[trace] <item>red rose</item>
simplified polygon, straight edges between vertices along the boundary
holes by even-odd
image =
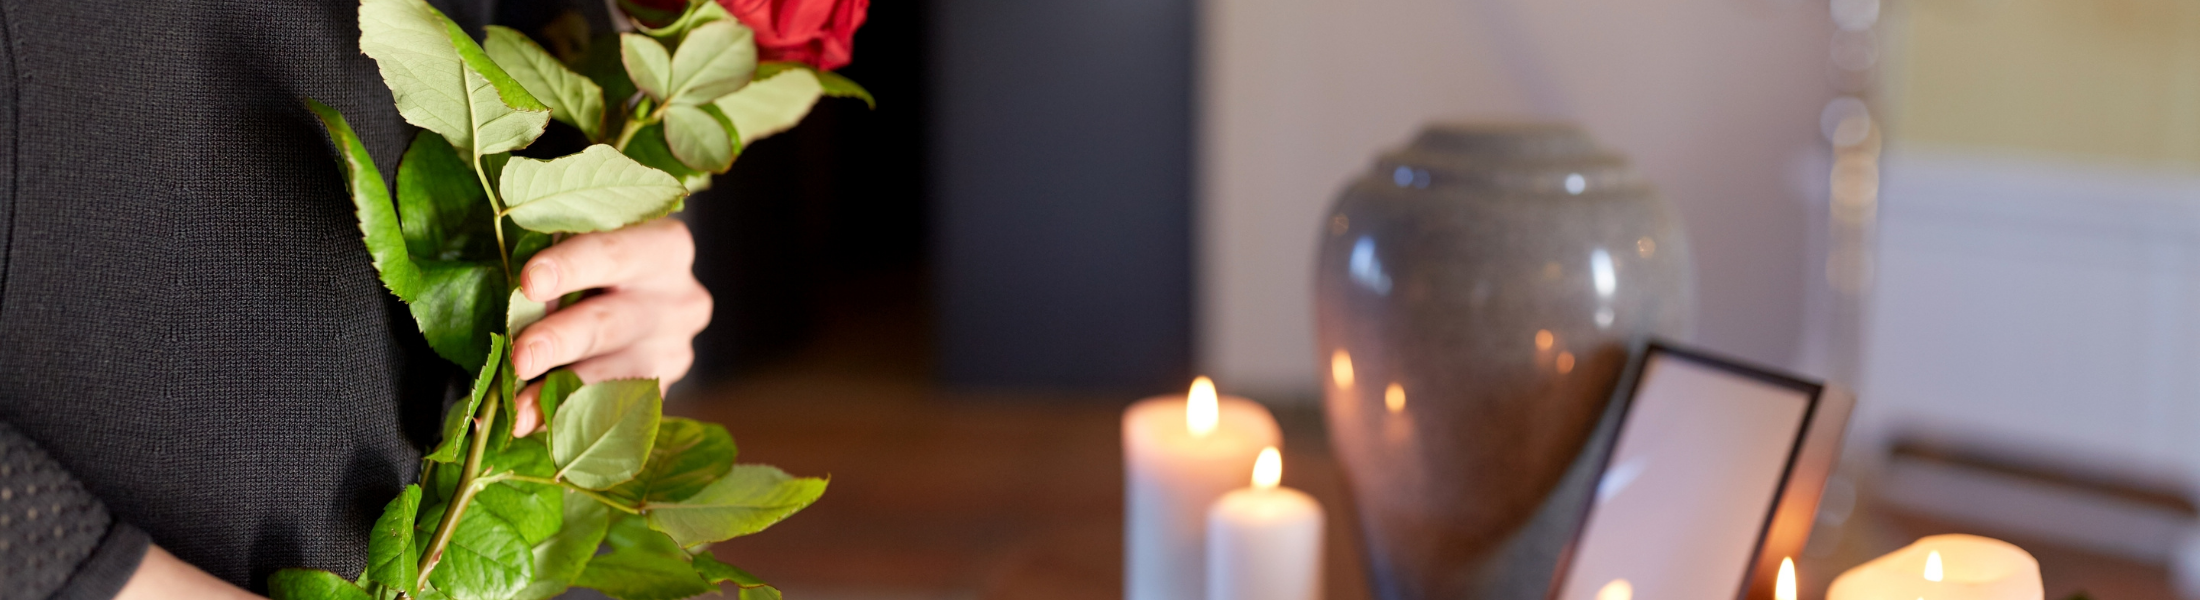
[[[760,61],[800,61],[824,70],[835,70],[851,61],[853,35],[865,20],[869,0],[716,0],[725,8],[753,30]]]

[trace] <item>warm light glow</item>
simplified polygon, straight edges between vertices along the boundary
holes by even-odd
[[[1943,581],[1943,566],[1942,559],[1938,551],[1931,551],[1927,559],[1924,571],[1924,578],[1929,581],[1938,582]]]
[[[1561,352],[1556,359],[1555,364],[1557,372],[1561,374],[1569,374],[1575,365],[1576,360],[1573,354],[1569,352]]]
[[[1195,379],[1188,395],[1186,414],[1187,429],[1194,437],[1204,437],[1210,434],[1216,429],[1219,418],[1219,401],[1213,382],[1204,375]]]
[[[1797,596],[1794,568],[1792,558],[1783,558],[1776,581],[1775,600],[1796,600]]]
[[[1615,579],[1602,587],[1596,594],[1596,600],[1632,600],[1632,586],[1626,579]]]
[[[1273,489],[1280,484],[1281,472],[1282,468],[1280,454],[1277,448],[1272,445],[1263,449],[1256,460],[1252,480],[1253,486],[1257,489]]]
[[[1332,353],[1331,365],[1333,381],[1340,388],[1351,388],[1354,383],[1354,371],[1350,355],[1344,349],[1338,349]]]
[[[1555,337],[1549,330],[1545,329],[1536,331],[1534,340],[1536,348],[1540,351],[1551,349],[1555,342]]]
[[[1392,413],[1399,413],[1404,409],[1406,402],[1406,398],[1405,393],[1401,385],[1397,383],[1392,383],[1387,388],[1385,394],[1385,404],[1387,409]]]

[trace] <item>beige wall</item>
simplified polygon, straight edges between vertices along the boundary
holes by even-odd
[[[1278,399],[1312,397],[1311,265],[1319,222],[1331,197],[1381,149],[1401,144],[1426,120],[1446,116],[1545,115],[1579,120],[1606,143],[1630,154],[1682,212],[1694,241],[1700,289],[1697,340],[1712,348],[1780,366],[1792,360],[1801,341],[1807,250],[1813,199],[1821,196],[1825,151],[1818,135],[1818,111],[1832,94],[1826,82],[1829,17],[1821,0],[1206,0],[1203,18],[1197,277],[1200,367],[1226,387]]]
[[[2037,155],[2042,158],[2118,163],[2180,171],[2200,171],[2200,4],[2186,0],[1914,0],[1895,5],[1890,95],[1890,132],[1895,141],[1958,150]]]

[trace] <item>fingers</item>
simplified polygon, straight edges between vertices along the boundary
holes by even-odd
[[[685,224],[675,219],[659,219],[615,231],[589,233],[568,238],[534,255],[522,270],[521,287],[530,300],[544,302],[573,291],[634,285],[686,276],[690,273],[695,251],[692,238]]]
[[[529,385],[516,395],[514,400],[515,416],[512,428],[515,436],[523,437],[536,431],[542,424],[540,401],[542,383],[537,382]]]
[[[646,301],[631,293],[611,293],[597,296],[557,311],[524,329],[515,341],[514,367],[522,379],[536,378],[558,365],[568,364],[629,345],[654,328],[656,315]]]
[[[608,355],[592,358],[575,365],[572,371],[585,383],[621,379],[658,378],[661,394],[683,377],[692,366],[694,358],[691,346],[683,339],[675,342],[634,346]],[[515,436],[526,436],[538,430],[544,423],[541,408],[542,381],[530,384],[517,394],[514,400],[515,416],[512,430]]]
[[[668,390],[672,384],[683,378],[693,364],[694,356],[691,345],[682,340],[676,343],[638,345],[618,352],[592,358],[574,365],[572,369],[585,383],[618,379],[657,378],[661,392]]]
[[[523,330],[514,342],[516,374],[524,379],[533,379],[560,365],[573,364],[595,357],[613,354],[635,345],[663,346],[675,343],[683,348],[708,324],[713,303],[707,292],[689,278],[687,285],[667,290],[637,290],[617,291],[595,296],[569,307],[562,308]]]

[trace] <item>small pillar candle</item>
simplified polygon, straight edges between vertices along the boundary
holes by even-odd
[[[1205,594],[1205,532],[1208,507],[1219,497],[1247,481],[1261,448],[1277,445],[1281,433],[1267,408],[1243,398],[1216,395],[1212,381],[1200,376],[1188,395],[1151,397],[1131,406],[1123,416],[1126,489],[1125,552],[1125,596],[1127,600],[1197,600]]]
[[[1271,446],[1261,452],[1255,466],[1251,487],[1230,492],[1215,502],[1207,514],[1207,600],[1316,600],[1320,597],[1323,520],[1321,505],[1306,493],[1280,486],[1281,460],[1277,449]]]
[[[1894,598],[1924,598],[1930,600],[2043,600],[2044,594],[2037,561],[2024,550],[2006,542],[1972,535],[1950,534],[1925,537],[1909,546],[1849,570],[1834,581],[1827,595],[1827,600],[1880,600]]]

